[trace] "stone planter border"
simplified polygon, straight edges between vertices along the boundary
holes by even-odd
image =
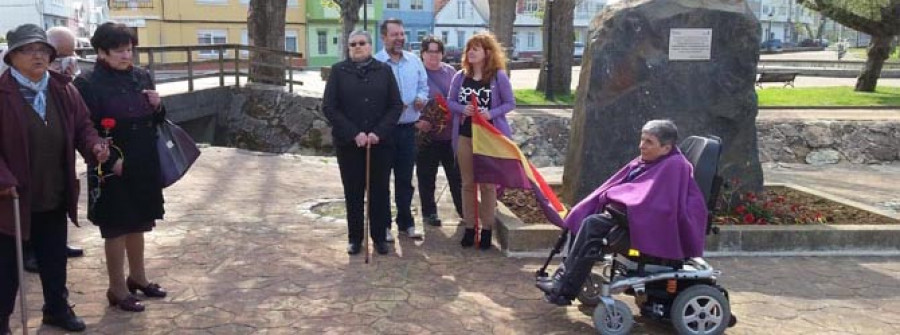
[[[805,256],[828,255],[871,256],[900,255],[900,224],[872,224],[851,225],[838,225],[757,226],[720,226],[720,234],[707,237],[706,256],[710,257],[725,256]],[[560,228],[549,224],[525,224],[520,220],[505,206],[498,204],[497,216],[498,220],[498,240],[503,251],[508,257],[546,257],[560,235]],[[867,211],[892,219],[900,221],[900,215],[886,213],[873,207],[837,196],[797,185],[772,183],[766,185],[788,187],[848,206]]]

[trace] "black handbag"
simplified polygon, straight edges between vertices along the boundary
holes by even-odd
[[[160,183],[163,188],[170,186],[182,178],[200,155],[200,151],[192,138],[181,128],[167,119],[157,126],[157,135],[158,133],[157,147],[160,165]]]

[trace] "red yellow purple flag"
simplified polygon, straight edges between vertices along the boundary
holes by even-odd
[[[501,186],[499,192],[503,193],[503,188],[525,189],[533,191],[537,202],[541,207],[544,215],[548,221],[560,227],[564,226],[562,218],[566,215],[567,211],[555,194],[537,170],[522,153],[518,146],[498,130],[476,110],[472,117],[473,169],[476,183],[496,184]]]

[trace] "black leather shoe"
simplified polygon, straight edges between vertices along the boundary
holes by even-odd
[[[544,300],[550,303],[560,306],[566,306],[571,305],[571,300],[567,298],[560,295],[549,293],[545,295]]]
[[[351,255],[355,255],[360,253],[361,251],[361,245],[357,243],[349,243],[347,249],[347,253]]]
[[[60,313],[53,315],[45,313],[42,320],[43,324],[60,328],[72,332],[81,332],[85,330],[86,326],[82,319],[76,316],[71,308],[67,306],[65,310]]]
[[[482,229],[481,231],[479,244],[479,248],[482,250],[488,250],[491,248],[492,244],[492,230],[488,230]]]
[[[84,256],[84,251],[82,248],[71,246],[67,246],[67,257],[70,258],[80,257]]]
[[[36,258],[33,253],[25,253],[23,266],[25,271],[31,273],[39,273],[39,267]]]
[[[540,289],[542,291],[547,294],[552,294],[554,286],[555,286],[553,280],[538,280],[536,283],[536,287]]]
[[[438,227],[442,225],[442,221],[438,216],[437,214],[432,214],[424,217],[423,220],[425,223],[429,225]]]
[[[376,243],[375,245],[375,249],[377,253],[381,255],[385,255],[389,253],[389,247],[387,243],[386,242],[382,242],[380,243]]]
[[[464,235],[460,243],[462,247],[470,247],[474,245],[475,235],[475,229],[473,228],[466,228],[465,231]]]

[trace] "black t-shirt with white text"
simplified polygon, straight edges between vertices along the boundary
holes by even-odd
[[[471,97],[473,94],[477,96],[479,112],[486,112],[490,110],[491,96],[490,82],[477,81],[471,78],[466,77],[459,92],[459,96],[457,98],[459,103],[466,106],[471,104]],[[472,137],[472,124],[471,117],[465,117],[464,120],[459,129],[459,136]]]

